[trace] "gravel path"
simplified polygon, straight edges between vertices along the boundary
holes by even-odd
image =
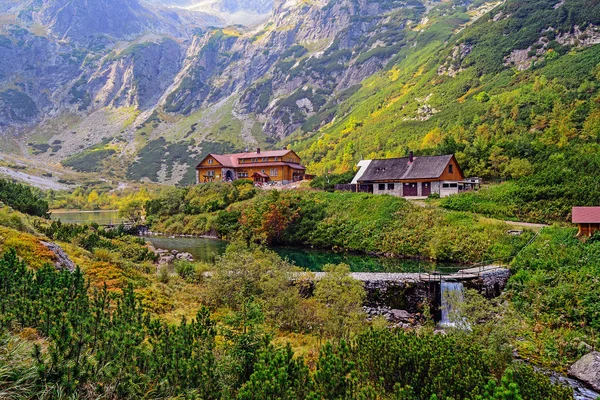
[[[46,190],[50,189],[55,190],[68,190],[71,188],[69,186],[56,182],[49,178],[35,176],[19,171],[14,170],[6,167],[0,167],[0,175],[8,176],[9,177],[36,187]]]

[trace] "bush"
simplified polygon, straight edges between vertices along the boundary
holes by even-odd
[[[47,217],[49,209],[47,201],[43,199],[40,192],[28,186],[10,181],[5,179],[0,179],[0,201],[16,210],[26,214],[43,217]]]

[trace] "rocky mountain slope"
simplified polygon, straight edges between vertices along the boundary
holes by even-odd
[[[108,177],[176,183],[191,182],[194,163],[206,152],[294,144],[316,173],[324,169],[349,170],[360,157],[403,155],[408,148],[425,152],[442,151],[451,130],[466,126],[490,112],[501,94],[533,77],[565,54],[593,51],[598,40],[595,5],[581,13],[582,0],[539,0],[526,7],[521,0],[511,0],[506,3],[456,0],[439,3],[391,0],[344,0],[221,2],[216,6],[220,11],[243,11],[258,14],[272,8],[268,21],[256,26],[228,25],[217,17],[192,11],[201,2],[166,0],[149,3],[138,1],[89,0],[87,7],[62,0],[24,2],[16,15],[3,10],[0,41],[0,121],[5,151],[24,154],[86,172],[102,172]],[[469,172],[486,174],[494,141],[480,154],[467,160],[475,165]],[[111,17],[113,11],[134,22],[128,26],[114,22],[96,25],[88,20],[93,15]],[[455,138],[455,142],[473,143],[477,136]],[[71,6],[67,19],[60,10]],[[467,154],[466,145],[453,150]]]
[[[75,2],[64,0],[36,0],[19,3],[17,15],[5,10],[0,44],[0,121],[7,147],[48,161],[59,162],[85,172],[100,170],[98,151],[120,161],[110,164],[108,175],[173,182],[181,181],[200,154],[211,149],[234,149],[257,145],[272,145],[305,124],[317,128],[332,119],[336,105],[358,90],[362,80],[385,67],[402,48],[415,45],[418,24],[436,6],[415,1],[408,3],[396,0],[363,1],[351,0],[301,2],[293,1],[220,2],[221,11],[243,10],[258,14],[272,8],[268,22],[256,27],[224,26],[216,17],[191,11],[197,3],[172,7],[138,1],[94,0]]]

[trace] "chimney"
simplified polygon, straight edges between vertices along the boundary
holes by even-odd
[[[409,154],[409,163],[412,163],[414,159],[413,151],[410,151]]]
[[[261,150],[260,152],[260,148],[257,148],[256,151],[257,154],[260,154]]]

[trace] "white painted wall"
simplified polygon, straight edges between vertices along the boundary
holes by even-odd
[[[360,160],[357,165],[359,168],[359,170],[351,182],[351,184],[356,184],[358,183],[358,179],[360,179],[365,172],[372,160]]]
[[[458,194],[458,183],[455,181],[444,181],[440,182],[440,197],[446,197],[454,194]],[[444,185],[450,185],[450,186],[454,185],[454,187],[444,187]]]

